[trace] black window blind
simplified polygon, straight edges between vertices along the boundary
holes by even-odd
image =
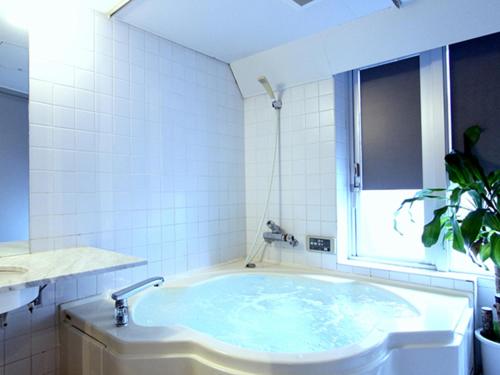
[[[419,57],[409,58],[360,71],[362,159],[362,186],[363,190],[418,189],[422,188],[422,145],[421,122],[420,81],[420,64]]]
[[[455,44],[449,46],[450,58],[451,117],[452,121],[452,145],[455,150],[463,151],[463,133],[469,126],[477,124],[485,130],[476,149],[478,157],[488,171],[500,168],[500,32],[489,35]]]

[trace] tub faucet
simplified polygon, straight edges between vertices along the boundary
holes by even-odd
[[[128,298],[148,287],[152,286],[157,287],[164,283],[164,278],[159,276],[158,277],[154,277],[144,280],[132,285],[113,293],[111,297],[115,302],[115,308],[114,312],[115,320],[115,325],[119,327],[128,325]]]
[[[272,232],[264,232],[263,235],[264,240],[268,243],[271,243],[277,241],[287,242],[290,246],[295,247],[298,243],[294,236],[285,232],[282,228],[271,220],[269,220],[266,224],[271,231]]]

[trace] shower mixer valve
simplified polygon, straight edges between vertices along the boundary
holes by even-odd
[[[294,248],[298,242],[293,235],[286,233],[280,226],[273,222],[274,221],[269,220],[266,224],[271,231],[272,232],[263,232],[263,239],[268,243],[276,242],[274,241],[286,242]]]

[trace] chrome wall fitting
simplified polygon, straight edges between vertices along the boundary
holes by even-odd
[[[271,231],[272,232],[264,232],[263,235],[264,240],[268,243],[277,242],[275,241],[287,242],[290,246],[295,247],[298,243],[294,236],[285,232],[280,226],[273,222],[274,221],[269,220],[266,224]]]

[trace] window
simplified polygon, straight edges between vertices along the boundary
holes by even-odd
[[[359,71],[359,115],[358,122],[359,145],[358,157],[361,161],[357,166],[356,198],[357,206],[356,224],[357,240],[357,256],[367,258],[375,257],[380,259],[421,262],[425,261],[425,250],[418,240],[417,225],[402,229],[406,235],[401,237],[393,228],[392,217],[403,198],[413,195],[422,185],[422,159],[419,57],[415,57]],[[413,210],[417,224],[422,224],[424,218],[422,205]]]
[[[411,58],[359,71],[359,110],[360,116],[358,120],[360,127],[361,158],[362,162],[360,171],[361,189],[370,191],[412,189],[422,189],[422,153],[420,83],[420,57]]]
[[[463,150],[463,142],[462,135],[465,129],[472,124],[478,124],[484,129],[484,133],[480,140],[477,150],[478,157],[486,168],[487,172],[500,168],[500,34],[499,33],[489,35],[455,44],[449,46],[451,119],[452,125],[451,138],[454,149]],[[472,265],[464,255],[457,252],[451,252],[451,269],[465,271],[477,271],[477,266]]]
[[[348,232],[349,257],[353,258],[447,270],[478,271],[463,255],[437,245],[432,248],[424,248],[420,240],[423,225],[431,219],[433,211],[440,202],[428,202],[414,207],[411,218],[404,215],[398,219],[401,236],[393,229],[394,213],[403,199],[413,196],[416,191],[424,187],[444,187],[448,184],[443,159],[452,148],[461,149],[463,130],[477,123],[489,134],[481,139],[479,158],[486,163],[488,171],[500,167],[500,125],[498,121],[500,112],[500,32],[391,62],[346,73],[339,82],[352,82],[345,91],[349,94],[337,96],[351,103],[348,107],[353,114],[350,123],[351,150],[348,163],[350,174],[347,189],[347,207],[345,216],[352,225],[339,226],[340,236]]]
[[[420,56],[405,59],[361,70],[356,73],[356,90],[355,155],[354,195],[353,200],[355,204],[354,221],[356,232],[355,242],[356,248],[355,256],[366,259],[375,258],[379,260],[391,262],[428,263],[425,249],[419,240],[421,228],[425,219],[424,204],[417,204],[412,211],[412,217],[399,218],[399,229],[404,237],[394,230],[393,222],[394,214],[403,199],[414,195],[416,191],[423,187],[423,179],[421,95]]]
[[[489,171],[500,168],[500,126],[499,122],[500,116],[500,33],[490,35],[449,46],[451,111],[452,123],[452,143],[454,149],[463,150],[463,142],[462,135],[466,128],[473,124],[479,124],[485,131],[485,136],[481,138],[478,149],[478,156]]]
[[[442,268],[443,252],[436,249],[427,249],[421,244],[420,237],[423,225],[430,218],[435,207],[427,203],[415,204],[410,215],[406,212],[399,217],[398,228],[403,236],[394,230],[394,213],[404,199],[410,197],[425,186],[446,186],[443,160],[446,150],[446,117],[444,88],[444,49],[438,50],[353,72],[354,112],[352,138],[352,162],[353,166],[351,186],[352,226],[351,256],[359,259]],[[440,110],[436,111],[436,102],[440,104]]]

